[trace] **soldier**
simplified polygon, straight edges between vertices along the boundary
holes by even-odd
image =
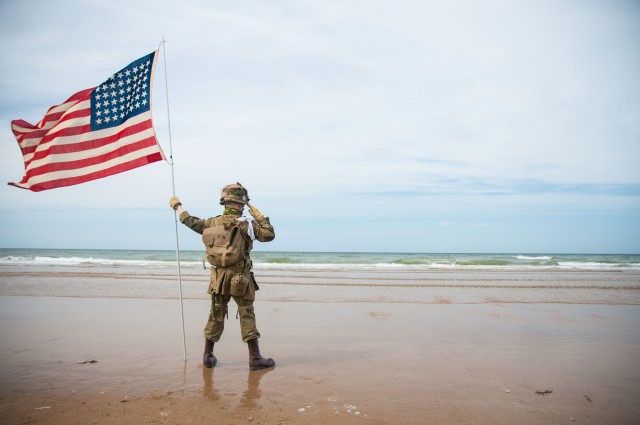
[[[272,241],[275,237],[274,229],[268,218],[261,214],[259,210],[249,204],[248,191],[239,183],[226,185],[221,191],[220,204],[224,206],[224,214],[204,220],[193,216],[183,209],[181,203],[177,197],[170,198],[170,206],[178,212],[180,221],[195,232],[202,234],[207,248],[207,259],[212,264],[210,281],[208,292],[211,296],[212,303],[208,320],[204,330],[205,344],[203,359],[203,365],[208,368],[216,367],[217,360],[213,353],[214,344],[220,339],[224,329],[224,321],[228,314],[228,303],[232,297],[238,308],[242,338],[248,345],[250,370],[257,370],[276,366],[274,360],[270,358],[266,359],[260,355],[258,340],[260,335],[257,329],[253,305],[255,298],[255,291],[259,289],[252,271],[252,262],[249,255],[254,241],[267,242]],[[242,245],[237,263],[232,253],[224,253],[221,261],[215,251],[213,239],[220,240],[234,240]],[[250,214],[255,220],[243,216],[244,205],[248,206]],[[235,226],[237,230],[234,238],[232,230]],[[228,229],[227,233],[219,233],[224,229]],[[219,232],[211,237],[214,231]]]

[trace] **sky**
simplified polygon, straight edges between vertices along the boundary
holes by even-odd
[[[640,2],[619,0],[429,1],[389,0],[319,1],[119,0],[0,0],[0,248],[175,249],[202,249],[200,236],[179,224],[177,235],[174,214],[167,204],[174,191],[190,214],[204,218],[222,213],[218,198],[223,185],[239,181],[248,189],[252,204],[270,217],[277,239],[253,249],[267,251],[514,253],[640,253]],[[25,168],[9,123],[16,118],[36,124],[47,110],[78,91],[95,86],[132,61],[161,47],[152,92],[153,120],[159,143],[175,165],[159,162],[98,181],[36,193],[4,184],[21,180]]]

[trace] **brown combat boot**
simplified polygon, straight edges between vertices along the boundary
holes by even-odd
[[[261,356],[258,342],[257,338],[248,341],[249,355],[249,361],[250,371],[258,370],[275,366],[275,361],[271,358],[266,359]]]
[[[216,366],[217,360],[213,353],[214,342],[213,342],[205,338],[205,346],[203,358],[203,363],[204,367],[208,368],[212,368]]]

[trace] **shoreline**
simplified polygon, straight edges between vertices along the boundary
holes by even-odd
[[[390,302],[432,304],[520,304],[554,303],[578,304],[640,305],[640,271],[627,270],[567,271],[548,270],[530,271],[483,270],[427,271],[355,271],[333,270],[312,271],[258,270],[254,272],[262,290],[258,291],[258,299],[285,302]],[[83,267],[71,266],[27,267],[0,265],[0,296],[54,296],[92,298],[109,297],[115,298],[174,299],[179,295],[178,277],[176,271],[159,268],[141,269],[129,267]],[[209,270],[186,270],[181,277],[183,299],[208,299],[206,288],[209,278]]]

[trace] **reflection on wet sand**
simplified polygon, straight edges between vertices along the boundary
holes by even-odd
[[[248,372],[247,381],[247,389],[243,394],[242,398],[240,402],[241,406],[247,408],[251,408],[256,407],[256,402],[260,399],[261,395],[261,391],[259,387],[261,378],[268,373],[274,370],[274,368],[271,368]]]
[[[242,396],[240,403],[241,407],[250,408],[256,407],[256,402],[261,398],[260,382],[263,376],[264,376],[275,369],[272,368],[253,371],[249,371],[247,377],[247,387]],[[214,401],[221,399],[218,390],[214,385],[214,378],[215,368],[202,368],[203,380],[203,398]]]
[[[213,386],[213,376],[215,368],[202,368],[203,380],[204,384],[203,391],[203,398],[211,400],[218,400],[220,397],[217,391]]]

